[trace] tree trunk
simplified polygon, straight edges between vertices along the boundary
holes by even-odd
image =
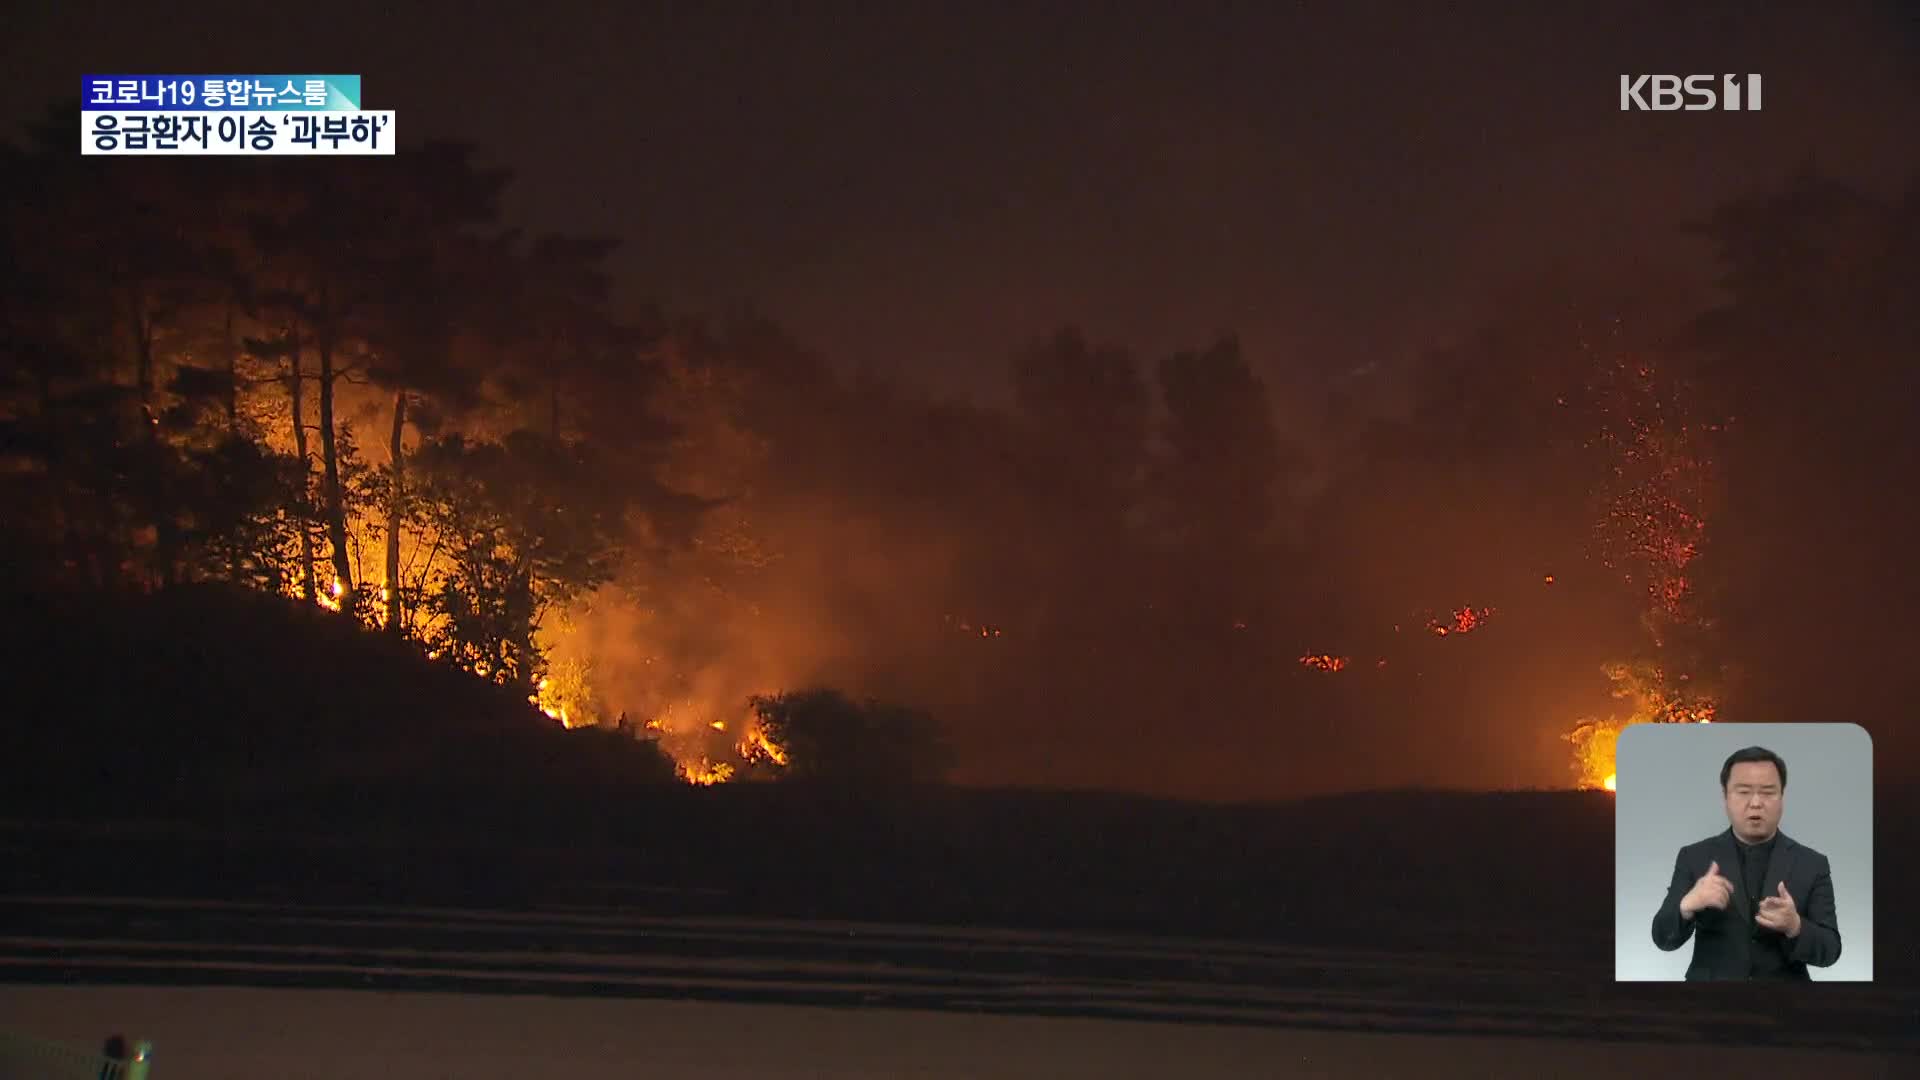
[[[515,643],[518,654],[518,669],[515,673],[520,684],[519,688],[524,695],[531,696],[538,694],[537,655],[535,640],[536,632],[536,616],[531,567],[523,567],[513,577],[511,587],[519,604],[511,606],[522,614],[517,627],[520,640]]]
[[[310,489],[310,460],[304,423],[304,377],[298,323],[289,328],[290,396],[295,447],[302,469],[301,478],[303,502]],[[303,517],[299,525],[299,533],[303,596],[308,603],[317,602],[318,596],[315,575],[315,565],[312,534],[308,521]]]
[[[159,422],[155,409],[155,375],[154,350],[156,323],[146,310],[144,302],[136,298],[133,323],[136,354],[136,376],[141,405],[141,423],[146,441],[154,453],[151,463],[157,466],[161,459]],[[177,556],[179,545],[177,523],[165,512],[166,496],[161,495],[162,508],[153,519],[155,542],[154,559],[157,564],[160,584],[177,584],[183,578]],[[150,589],[155,583],[149,579],[144,585]]]
[[[149,422],[153,417],[153,401],[155,386],[153,344],[153,324],[146,310],[144,300],[136,294],[132,302],[132,329],[134,337],[137,387],[144,416]]]
[[[333,363],[333,335],[332,316],[323,297],[321,318],[317,327],[319,362],[319,422],[323,463],[323,487],[324,507],[331,557],[342,610],[352,610],[355,585],[348,553],[343,497],[335,439],[333,390],[336,374]]]
[[[230,434],[239,435],[238,406],[238,382],[237,353],[233,331],[233,303],[230,299],[226,305],[223,343],[226,375],[225,390],[225,408]]]
[[[404,474],[405,464],[403,440],[408,404],[408,393],[403,389],[396,391],[389,447],[391,474],[387,520],[384,577],[386,596],[386,630],[396,636],[403,636],[405,623],[400,582],[400,537],[405,514]]]
[[[237,382],[237,355],[233,334],[233,303],[230,299],[226,304],[223,343],[226,376],[225,389],[225,400],[229,437],[235,438],[239,436]],[[236,529],[230,540],[227,563],[230,582],[239,583],[242,573],[242,561],[240,543],[244,530]]]

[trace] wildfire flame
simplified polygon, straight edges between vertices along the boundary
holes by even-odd
[[[576,726],[568,704],[558,700],[558,691],[552,677],[543,677],[539,683],[535,694],[529,696],[528,700],[538,708],[548,719],[558,721],[564,728],[571,729]],[[591,720],[584,720],[581,726],[585,726]]]
[[[1687,698],[1670,686],[1665,672],[1657,667],[1613,665],[1606,672],[1615,685],[1613,696],[1632,705],[1630,715],[1587,720],[1563,737],[1573,745],[1576,786],[1581,789],[1615,791],[1617,741],[1624,728],[1643,723],[1712,723],[1717,714],[1717,703],[1707,698]]]
[[[341,610],[341,599],[344,594],[344,585],[337,577],[332,583],[325,595],[316,597],[316,603],[328,610],[337,612]]]
[[[789,756],[787,750],[769,738],[759,726],[754,725],[740,743],[738,749],[741,756],[752,762],[764,756],[776,765],[784,767],[789,764]]]
[[[1708,520],[1718,497],[1717,471],[1711,458],[1711,435],[1722,427],[1691,414],[1689,387],[1642,359],[1618,358],[1596,370],[1595,392],[1602,425],[1589,446],[1610,456],[1610,474],[1592,493],[1599,511],[1589,555],[1642,590],[1646,606],[1642,621],[1650,635],[1653,659],[1608,666],[1607,675],[1615,684],[1613,696],[1633,706],[1625,718],[1588,719],[1564,737],[1573,744],[1578,787],[1615,791],[1615,752],[1620,731],[1637,723],[1712,723],[1718,706],[1695,688],[1687,671],[1671,677],[1663,668],[1685,653],[1668,651],[1676,636],[1712,628],[1689,574],[1708,542]]]
[[[673,760],[676,776],[685,783],[701,787],[740,781],[755,775],[749,768],[764,763],[785,768],[792,758],[786,745],[768,734],[751,712],[743,720],[717,715],[714,703],[693,699],[681,699],[667,703],[638,725],[648,739]],[[727,734],[737,730],[742,734],[729,738]]]
[[[676,768],[677,775],[686,783],[697,786],[711,786],[727,782],[732,779],[735,770],[732,765],[724,762],[714,762],[704,758],[697,763],[690,761],[680,762]]]

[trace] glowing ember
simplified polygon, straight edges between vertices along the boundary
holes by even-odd
[[[977,624],[970,620],[961,618],[950,613],[942,616],[943,623],[963,633],[985,639],[1003,637],[1003,628],[997,625],[981,622]]]
[[[1300,663],[1307,668],[1330,673],[1344,670],[1348,665],[1349,661],[1347,657],[1324,654],[1308,654],[1300,657]]]
[[[1481,627],[1496,613],[1494,608],[1488,607],[1475,608],[1471,607],[1464,607],[1449,613],[1445,618],[1429,617],[1427,625],[1430,632],[1439,637],[1445,637],[1451,634],[1463,634],[1471,632]]]
[[[1634,664],[1610,665],[1606,674],[1614,683],[1613,697],[1632,704],[1628,716],[1584,721],[1564,737],[1573,744],[1577,786],[1614,791],[1614,756],[1620,730],[1637,723],[1712,723],[1718,708],[1685,670],[1672,674],[1664,666],[1698,651],[1697,637],[1712,628],[1690,575],[1707,545],[1708,521],[1719,498],[1719,482],[1712,458],[1712,436],[1725,425],[1694,413],[1687,383],[1643,360],[1620,357],[1596,365],[1588,388],[1600,423],[1588,445],[1604,455],[1608,469],[1592,495],[1596,512],[1589,555],[1642,591],[1647,606],[1642,621],[1651,638],[1652,655]]]
[[[1696,592],[1688,575],[1705,544],[1707,524],[1717,493],[1716,471],[1711,456],[1710,436],[1723,426],[1690,415],[1690,390],[1684,382],[1647,364],[1619,360],[1600,371],[1603,424],[1595,442],[1613,459],[1609,478],[1596,493],[1602,518],[1594,527],[1595,552],[1604,565],[1641,584],[1650,603],[1655,647],[1663,646],[1665,629],[1697,621]]]

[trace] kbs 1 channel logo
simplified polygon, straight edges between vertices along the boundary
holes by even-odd
[[[1619,76],[1619,100],[1621,111],[1760,111],[1762,106],[1762,76],[1758,74],[1642,75],[1623,75]]]
[[[91,75],[83,78],[82,155],[392,155],[395,151],[395,112],[361,109],[359,75]]]

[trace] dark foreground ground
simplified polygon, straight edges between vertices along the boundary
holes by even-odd
[[[1832,1075],[1872,1075],[1890,1055],[1920,1055],[1920,1010],[1910,931],[1889,917],[1876,952],[1878,984],[1776,988],[1612,983],[1611,806],[1606,796],[1393,794],[1264,807],[1213,807],[1105,797],[946,791],[874,797],[757,787],[665,790],[571,820],[565,807],[445,791],[341,799],[322,828],[312,807],[258,800],[164,821],[15,822],[0,831],[0,979],[43,1035],[104,1024],[214,1055],[262,1051],[236,1034],[259,1023],[293,1041],[345,1038],[340,1077],[371,1053],[417,1063],[443,1050],[523,1061],[543,1046],[615,1068],[662,1039],[664,1060],[687,1064],[701,1040],[668,1002],[700,1003],[725,1073],[758,1074],[770,1046],[811,1046],[792,1063],[862,1048],[808,1075],[881,1074],[924,1041],[1012,1055],[1003,1069],[954,1049],[923,1075],[1049,1074],[1047,1046],[1085,1045],[1085,1063],[1135,1039],[1206,1062],[1244,1054],[1320,1064],[1299,1073],[1255,1068],[1251,1075],[1385,1075],[1432,1059],[1421,1038],[1440,1039],[1464,1075],[1582,1075],[1521,1062],[1577,1062],[1604,1072],[1683,1060],[1685,1047],[1820,1054]],[[1889,852],[1911,842],[1911,825],[1883,822],[1881,895],[1911,894],[1912,873]],[[349,1038],[367,1011],[412,1018],[384,1043]],[[489,1017],[506,1007],[528,1020],[512,1043]],[[609,1042],[621,1016],[630,1018],[629,1042]],[[378,1075],[456,1075],[400,1066]],[[1204,1075],[1200,1067],[1132,1075]]]
[[[0,902],[10,933],[0,940],[0,969],[7,981],[37,984],[321,988],[567,998],[670,998],[711,1002],[923,1010],[1355,1031],[1574,1038],[1609,1041],[1710,1042],[1850,1050],[1920,1048],[1911,1027],[1920,995],[1838,983],[1792,994],[1743,987],[1703,994],[1685,987],[1611,986],[1600,966],[1566,948],[1480,947],[1459,938],[1424,950],[847,922],[656,916],[609,910],[509,911],[14,896]]]
[[[154,599],[51,598],[0,625],[0,952],[0,1026],[90,1044],[112,1029],[156,1040],[171,1076],[562,1076],[655,1063],[664,1075],[1600,1075],[1779,1070],[1874,1076],[1890,1055],[1920,1055],[1920,944],[1898,898],[1920,896],[1915,790],[1877,779],[1875,984],[1788,987],[1613,984],[1613,803],[1602,793],[1368,794],[1273,806],[1198,805],[1105,795],[946,790],[819,790],[784,783],[687,789],[643,743],[558,730],[513,696],[423,661],[401,644],[275,601],[172,589]]]
[[[114,987],[0,988],[0,1015],[70,1039],[86,1039],[110,1022],[168,1034],[156,1047],[154,1077],[206,1080],[373,1080],[393,1077],[504,1080],[606,1076],[734,1078],[844,1077],[883,1078],[1035,1077],[1054,1078],[1360,1077],[1383,1078],[1762,1076],[1817,1076],[1827,1080],[1902,1077],[1904,1063],[1887,1054],[1834,1054],[1807,1050],[1476,1036],[1438,1036],[897,1010],[832,1010],[805,1006],[334,991],[209,988],[152,990]]]

